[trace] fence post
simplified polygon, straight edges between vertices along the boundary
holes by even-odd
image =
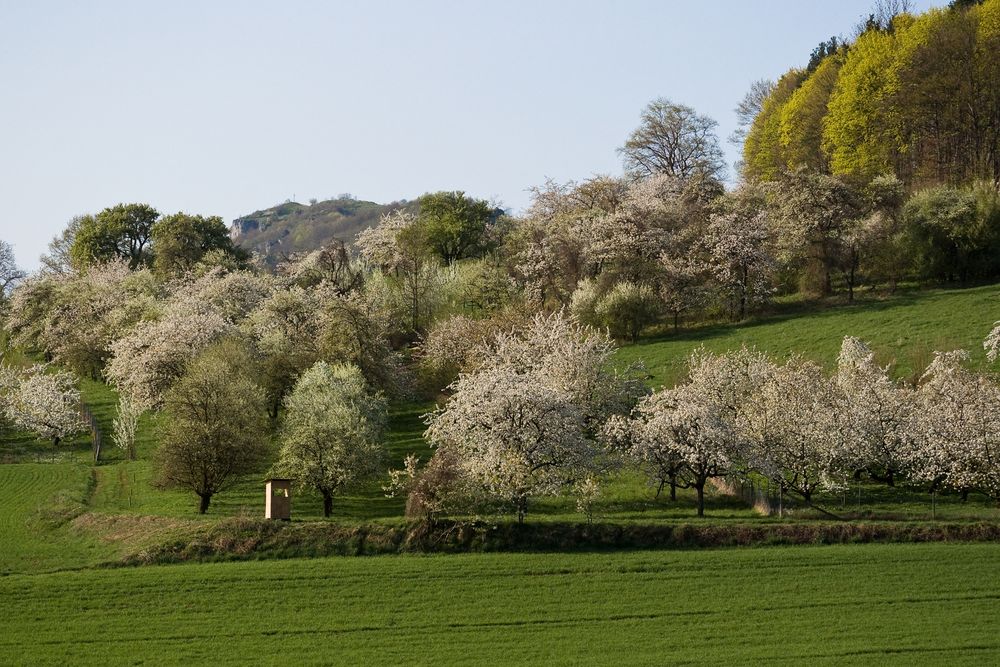
[[[81,416],[88,424],[90,428],[90,432],[92,439],[92,448],[95,464],[99,463],[102,445],[102,434],[95,417],[86,405],[81,402],[80,409]]]

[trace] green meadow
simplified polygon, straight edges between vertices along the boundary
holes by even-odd
[[[930,544],[926,545],[873,545],[589,554],[511,554],[317,559],[96,570],[0,578],[0,596],[17,611],[8,615],[0,641],[4,663],[25,665],[146,664],[609,664],[762,663],[807,664],[988,664],[1000,657],[1000,621],[995,612],[1000,596],[1000,544]]]

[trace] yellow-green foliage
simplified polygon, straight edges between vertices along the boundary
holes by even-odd
[[[933,9],[916,16],[905,14],[895,17],[890,29],[868,29],[845,50],[824,59],[810,76],[794,69],[782,78],[751,127],[744,148],[745,175],[771,181],[784,169],[804,166],[862,182],[891,170],[912,186],[941,183],[964,184],[980,179],[1000,180],[1000,46],[1000,0],[989,0],[972,8]]]
[[[824,59],[808,79],[804,81],[783,107],[780,116],[780,140],[788,168],[794,169],[804,166],[813,170],[827,171],[828,161],[821,149],[823,120],[827,112],[828,102],[836,84],[843,57],[838,54]]]
[[[874,30],[862,34],[850,48],[829,101],[827,114],[824,120],[823,150],[829,156],[831,171],[835,174],[867,180],[891,170],[893,151],[897,146],[891,102],[898,88],[898,80],[895,73],[896,51],[896,36],[891,33]]]
[[[782,150],[781,139],[781,119],[783,106],[788,102],[807,75],[804,70],[792,69],[781,77],[771,94],[765,101],[760,112],[756,117],[748,133],[744,146],[744,174],[749,178],[763,180],[774,180],[784,171],[787,164]]]

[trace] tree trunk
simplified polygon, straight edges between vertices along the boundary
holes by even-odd
[[[527,497],[522,496],[517,499],[516,502],[518,517],[518,524],[521,525],[524,523],[524,520],[527,513],[527,503],[528,505]]]
[[[679,313],[678,311],[674,311],[673,318],[673,329],[675,333],[679,330]]]
[[[677,491],[677,478],[676,474],[670,476],[669,482],[670,484],[670,501],[676,501],[677,497],[676,495]]]
[[[53,445],[54,447],[58,447],[61,441],[61,437],[56,435],[53,439]]]
[[[210,492],[205,494],[199,494],[200,501],[199,504],[199,514],[205,514],[209,507],[212,495]]]
[[[323,501],[323,509],[325,518],[329,518],[332,513],[332,503],[333,499],[332,494],[328,491],[322,491]]]
[[[695,487],[697,491],[697,517],[704,517],[704,487],[705,483],[701,482],[700,484],[696,484]]]

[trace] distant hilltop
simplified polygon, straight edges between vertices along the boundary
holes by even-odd
[[[375,225],[384,214],[400,208],[416,208],[416,201],[401,200],[386,204],[358,200],[346,194],[333,199],[302,204],[290,201],[237,218],[230,224],[230,234],[234,242],[249,251],[259,253],[270,265],[293,253],[313,250],[335,239],[351,243],[362,230]]]

